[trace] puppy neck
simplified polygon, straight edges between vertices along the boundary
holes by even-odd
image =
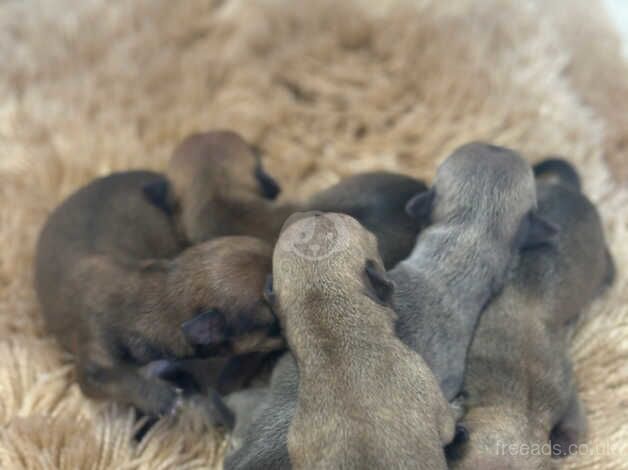
[[[428,229],[420,235],[413,251],[410,256],[390,272],[396,282],[399,270],[412,273],[412,277],[419,276],[428,289],[427,293],[432,292],[439,295],[442,299],[440,303],[450,303],[456,306],[478,303],[482,306],[494,292],[498,280],[503,276],[514,261],[511,248],[493,239],[487,234],[472,228],[465,230],[460,227],[436,226]]]
[[[286,219],[295,212],[299,210],[298,206],[288,203],[280,203],[259,198],[248,198],[244,200],[223,197],[217,199],[216,205],[210,212],[210,218],[214,218],[217,230],[223,235],[229,235],[244,234],[256,237],[274,243],[279,235],[282,226]]]
[[[284,327],[288,343],[303,373],[310,374],[328,373],[331,369],[342,368],[349,360],[353,366],[361,357],[365,357],[365,352],[381,350],[394,336],[394,313],[392,309],[378,304],[365,295],[350,295],[343,293],[316,292],[308,295],[309,300],[298,303],[315,306],[306,312],[295,309],[295,313],[285,318]]]

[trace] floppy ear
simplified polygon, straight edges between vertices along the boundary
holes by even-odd
[[[435,195],[435,191],[433,188],[417,194],[408,201],[405,207],[406,213],[410,216],[417,219],[429,219],[430,215],[431,215],[433,202]]]
[[[276,302],[276,298],[275,293],[273,287],[273,278],[272,274],[268,274],[264,285],[263,296],[266,302],[273,308]]]
[[[368,280],[369,286],[371,288],[376,300],[384,304],[390,304],[394,290],[394,284],[388,277],[385,271],[372,260],[366,260],[365,269],[365,273]]]
[[[553,223],[541,217],[534,212],[531,212],[527,217],[527,229],[523,236],[521,247],[523,249],[532,248],[553,243],[560,228]]]
[[[174,211],[174,206],[170,182],[165,179],[160,179],[144,185],[143,190],[144,195],[150,203],[164,211],[167,215],[171,215]]]
[[[212,309],[199,314],[193,318],[185,322],[181,325],[181,329],[186,340],[193,346],[201,346],[216,345],[227,341],[227,329],[225,317],[220,311]]]
[[[280,187],[276,180],[267,173],[265,171],[261,165],[261,163],[257,163],[255,170],[255,176],[261,188],[263,196],[268,199],[273,200],[278,196],[281,191]]]

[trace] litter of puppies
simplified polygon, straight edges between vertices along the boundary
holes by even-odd
[[[532,166],[514,150],[478,142],[463,145],[442,162],[430,187],[408,175],[377,172],[354,175],[305,201],[277,200],[281,185],[263,169],[261,154],[234,131],[212,131],[187,137],[176,149],[164,174],[141,171],[118,173],[93,181],[70,196],[51,214],[40,235],[35,262],[35,287],[48,330],[75,359],[77,380],[85,396],[128,404],[154,420],[188,406],[199,406],[209,426],[220,426],[232,434],[225,469],[341,469],[550,468],[586,437],[586,416],[579,400],[567,351],[572,326],[587,305],[613,282],[614,266],[595,207],[581,191],[578,173],[566,160],[554,157]],[[550,444],[553,456],[524,457],[503,452],[514,445]]]

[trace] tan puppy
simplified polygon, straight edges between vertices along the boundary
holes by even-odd
[[[167,217],[143,198],[142,186],[159,180],[158,176],[144,172],[129,172],[100,179],[75,193],[51,214],[40,236],[36,258],[35,286],[48,328],[66,348],[76,355],[78,380],[85,395],[97,398],[109,398],[133,405],[147,414],[158,415],[170,412],[177,403],[177,391],[164,381],[139,375],[137,367],[154,360],[209,355],[223,352],[238,353],[281,347],[281,338],[271,337],[277,322],[262,297],[263,286],[271,266],[271,248],[262,241],[247,237],[223,238],[190,248],[172,260],[142,260],[141,256],[154,252],[165,254],[178,250],[177,239]]]
[[[524,251],[513,277],[498,297],[490,304],[481,319],[469,352],[464,384],[469,410],[462,423],[469,431],[467,443],[463,438],[448,448],[452,468],[479,470],[531,470],[556,468],[551,456],[568,455],[582,438],[586,429],[586,418],[578,396],[567,351],[568,327],[613,278],[613,264],[607,249],[599,217],[593,205],[578,190],[577,178],[570,177],[558,184],[538,183],[539,215],[556,224],[560,228],[555,244],[539,246]],[[546,162],[534,168],[537,175],[558,168],[554,160],[551,166]]]
[[[293,467],[299,469],[397,468],[446,469],[443,447],[452,440],[455,426],[453,415],[433,375],[422,359],[399,340],[394,331],[395,314],[390,305],[393,287],[387,277],[377,250],[377,239],[349,216],[338,214],[307,213],[292,216],[285,225],[273,255],[275,309],[299,369],[299,384],[297,409],[288,434],[288,449]]]
[[[291,206],[273,202],[281,190],[273,178],[264,171],[260,158],[249,144],[235,132],[218,130],[189,136],[175,149],[166,173],[170,184],[157,184],[148,189],[153,196],[154,204],[173,214],[182,232],[190,243],[198,243],[218,236],[231,235],[248,235],[258,237],[269,242],[274,242],[284,221],[295,209]]]

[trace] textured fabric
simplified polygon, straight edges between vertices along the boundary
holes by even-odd
[[[628,256],[628,74],[614,33],[592,0],[573,0],[570,12],[560,0],[503,2],[498,0],[389,2],[347,4],[338,2],[163,0],[108,1],[29,0],[0,2],[0,298],[0,469],[154,469],[219,467],[224,447],[223,437],[187,417],[158,425],[139,446],[131,439],[134,424],[127,409],[85,400],[73,380],[71,364],[44,331],[32,285],[32,261],[36,237],[48,212],[68,194],[96,176],[127,168],[163,168],[174,145],[189,132],[218,127],[235,128],[265,151],[268,170],[283,183],[285,197],[304,197],[354,172],[375,169],[402,171],[430,180],[436,165],[456,146],[477,138],[517,148],[532,162],[549,153],[566,155],[580,169],[587,194],[599,205],[619,272],[614,288],[588,311],[575,337],[572,352],[590,423],[588,444],[599,449],[565,460],[565,469],[628,469],[628,278],[624,270]]]

